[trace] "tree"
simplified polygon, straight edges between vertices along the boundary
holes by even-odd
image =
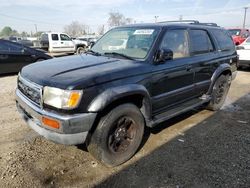
[[[11,35],[13,31],[11,27],[7,26],[5,26],[2,30],[0,34],[2,36],[10,36]]]
[[[23,30],[20,34],[21,37],[30,37],[30,34],[28,32],[24,31]]]
[[[9,35],[16,36],[20,36],[20,35],[17,30],[12,30],[11,34]]]
[[[108,23],[110,27],[115,27],[128,24],[132,23],[133,19],[132,21],[132,18],[124,18],[126,17],[122,14],[118,12],[110,12],[109,15]]]
[[[68,34],[73,37],[78,37],[82,35],[86,34],[86,31],[89,27],[86,25],[80,23],[76,21],[74,21],[70,24],[65,26],[64,28],[64,32]]]
[[[41,31],[39,31],[35,33],[32,35],[35,37],[40,37],[43,32]]]
[[[97,28],[97,32],[99,35],[103,35],[105,31],[105,29],[104,25],[102,25]]]

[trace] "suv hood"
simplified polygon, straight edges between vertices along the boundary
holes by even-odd
[[[83,54],[83,55],[63,57],[61,58],[56,58],[32,64],[27,66],[23,68],[21,72],[21,76],[33,82],[43,86],[48,86],[55,87],[63,89],[81,89],[106,82],[114,80],[133,76],[137,74],[141,74],[150,70],[146,68],[145,63],[130,60],[113,58],[102,56],[95,56],[87,54]]]

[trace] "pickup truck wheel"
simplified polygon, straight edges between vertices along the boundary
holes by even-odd
[[[79,47],[78,47],[76,51],[77,55],[81,54],[85,52],[86,52],[86,47],[81,47],[83,46]]]
[[[210,102],[207,108],[208,109],[214,111],[215,111],[219,110],[222,106],[225,100],[230,87],[231,81],[231,77],[228,75],[221,75],[216,81],[213,87],[213,89]]]
[[[135,105],[131,104],[123,104],[113,109],[108,113],[100,119],[98,126],[89,140],[88,147],[89,152],[96,158],[103,163],[108,166],[116,166],[121,164],[125,162],[131,158],[135,154],[141,143],[143,137],[144,131],[144,120],[143,116],[140,111]]]

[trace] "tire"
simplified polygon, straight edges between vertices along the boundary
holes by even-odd
[[[113,167],[121,164],[125,162],[131,158],[135,154],[139,147],[141,143],[143,137],[144,131],[144,118],[139,109],[135,105],[131,104],[124,104],[118,106],[113,109],[100,119],[96,129],[91,137],[89,138],[87,146],[88,150],[94,157],[107,166]]]
[[[214,111],[216,111],[220,109],[225,101],[226,97],[230,87],[231,81],[231,76],[227,75],[221,75],[216,81],[213,87],[210,103],[208,104],[207,109]]]
[[[82,53],[86,52],[86,47],[83,47],[81,46],[77,48],[76,53],[78,55],[82,54]]]

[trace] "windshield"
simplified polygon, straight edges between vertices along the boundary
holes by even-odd
[[[159,32],[159,30],[150,28],[151,29],[139,28],[118,28],[110,31],[106,34],[92,47],[92,51],[96,52],[100,54],[109,54],[113,53],[117,54],[117,53],[125,55],[132,58],[141,59],[145,58],[147,55],[152,46],[152,45],[156,38]]]
[[[230,35],[233,36],[239,36],[241,31],[240,29],[231,29],[229,30],[228,30]]]

